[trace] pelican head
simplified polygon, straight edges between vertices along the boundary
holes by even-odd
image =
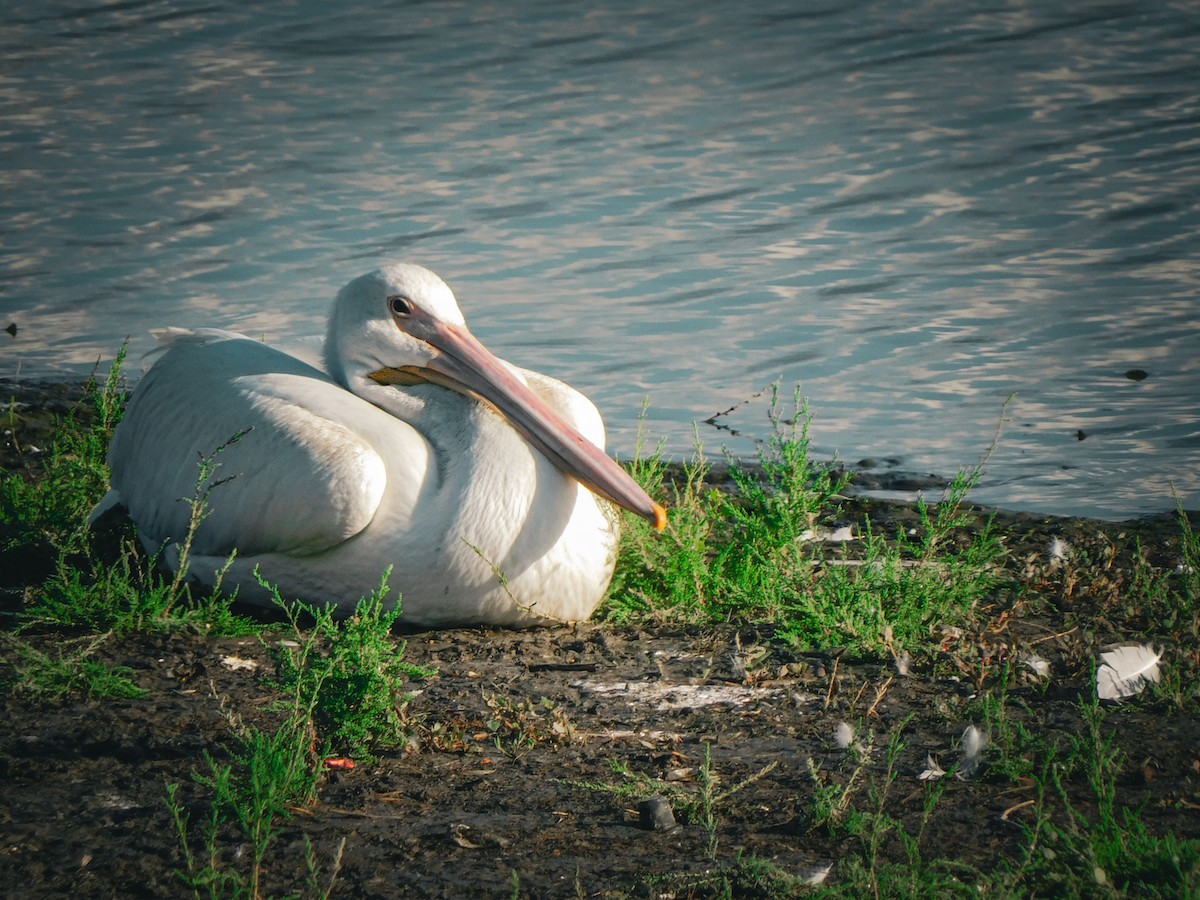
[[[513,371],[470,333],[451,289],[433,272],[414,264],[394,264],[357,278],[342,289],[337,298],[326,341],[326,364],[331,375],[354,393],[368,395],[372,384],[401,388],[424,382],[440,385],[489,404],[554,465],[598,495],[649,520],[659,531],[665,526],[666,512],[615,462],[562,418]]]
[[[401,307],[404,302],[416,304],[439,321],[465,327],[465,321],[452,291],[438,275],[423,267],[412,264],[394,264],[363,275],[350,282],[338,293],[330,319],[325,346],[326,366],[331,375],[344,386],[354,390],[356,380],[370,377],[371,373],[384,368],[422,367],[436,354],[433,346],[400,327],[391,306]]]

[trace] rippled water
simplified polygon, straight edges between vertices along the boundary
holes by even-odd
[[[647,431],[677,456],[691,452],[694,422],[750,398],[774,380],[809,397],[818,454],[895,459],[901,469],[949,474],[985,452],[1009,395],[1016,395],[979,499],[1008,507],[1118,517],[1169,508],[1173,486],[1193,508],[1200,497],[1200,18],[1195,3],[745,3],[605,3],[594,9],[552,2],[193,4],[131,0],[109,4],[6,3],[0,35],[0,315],[19,326],[15,338],[0,333],[0,373],[85,370],[131,335],[134,354],[149,348],[151,326],[215,324],[282,341],[319,332],[335,289],[384,259],[415,259],[439,271],[456,289],[475,331],[501,355],[570,380],[602,405],[617,452],[631,453],[643,397],[651,398]],[[707,448],[747,453],[768,428],[763,397],[718,420],[744,436],[700,425]]]

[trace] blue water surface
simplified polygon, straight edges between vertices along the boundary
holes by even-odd
[[[0,316],[18,325],[16,337],[0,334],[0,373],[25,377],[88,371],[129,337],[133,357],[151,348],[151,327],[215,325],[282,342],[319,333],[338,286],[386,260],[409,259],[433,267],[454,286],[475,332],[503,357],[569,380],[601,405],[618,455],[632,455],[644,398],[646,437],[685,457],[699,435],[707,451],[750,455],[769,429],[769,384],[808,397],[817,455],[883,459],[904,470],[947,474],[979,460],[1006,419],[977,499],[1009,508],[1120,518],[1200,503],[1200,6],[1171,2],[912,2],[816,3],[553,2],[231,3],[128,0],[106,4],[14,1],[0,15]],[[702,421],[733,406],[718,430]]]

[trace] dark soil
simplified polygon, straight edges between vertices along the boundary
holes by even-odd
[[[413,695],[403,710],[412,735],[409,746],[325,775],[317,803],[286,820],[266,859],[266,894],[307,893],[304,838],[311,839],[326,880],[345,841],[333,897],[416,897],[521,896],[706,896],[721,892],[716,873],[729,875],[735,895],[760,894],[736,864],[754,855],[797,877],[831,862],[830,884],[839,880],[839,865],[863,851],[857,839],[813,821],[814,768],[830,783],[843,783],[854,768],[850,753],[834,746],[839,723],[855,725],[858,742],[875,741],[857,808],[873,809],[865,787],[885,785],[887,735],[900,731],[903,742],[885,809],[916,836],[928,787],[918,778],[930,753],[950,770],[965,726],[985,724],[978,694],[1007,678],[1010,714],[1038,736],[1060,746],[1084,729],[1080,700],[1093,697],[1093,659],[1107,644],[1169,633],[1191,634],[1195,624],[1166,628],[1127,603],[1138,541],[1152,565],[1167,572],[1179,562],[1179,528],[1174,515],[1127,523],[1000,515],[1012,584],[981,607],[977,634],[944,633],[941,650],[902,676],[891,659],[857,659],[790,646],[766,627],[628,627],[597,623],[520,632],[468,629],[407,635],[407,661],[437,668],[436,677],[408,686]],[[184,897],[180,840],[164,801],[167,783],[177,783],[197,835],[212,794],[192,776],[206,770],[204,754],[226,759],[232,742],[230,716],[266,726],[274,721],[271,647],[279,633],[260,638],[214,639],[192,634],[112,636],[99,645],[94,658],[128,668],[146,696],[133,700],[34,700],[9,685],[0,702],[0,883],[11,897]],[[1159,691],[1107,708],[1104,726],[1125,757],[1116,774],[1119,805],[1137,809],[1151,834],[1200,838],[1200,724],[1194,715],[1197,698]],[[1035,779],[1009,777],[987,752],[982,770],[969,779],[950,778],[920,841],[923,858],[956,860],[986,873],[1020,857],[1026,832],[1044,801],[1062,821],[1062,802],[1039,796]],[[636,786],[617,766],[660,781],[679,824],[667,831],[644,828],[636,806],[650,788],[622,794],[596,786]],[[853,500],[842,517],[892,531],[913,515],[905,505]],[[29,468],[36,411],[23,407],[17,438],[5,442],[4,464]],[[10,557],[0,583],[8,613],[19,611],[33,577]],[[1165,648],[1164,663],[1195,675],[1198,652],[1194,637]],[[1074,772],[1065,784],[1073,806],[1092,817],[1097,802],[1083,772]],[[750,782],[716,802],[713,828],[705,827],[701,802],[706,764],[719,792]],[[247,871],[247,850],[232,831],[222,835],[221,865]],[[1071,570],[1047,556],[1051,539],[1064,539],[1087,564]],[[34,630],[22,638],[50,652],[74,635]],[[1043,682],[1018,661],[1033,649],[1050,663],[1051,677]],[[883,843],[884,862],[903,862],[902,845],[893,838]],[[54,408],[52,390],[38,408]]]

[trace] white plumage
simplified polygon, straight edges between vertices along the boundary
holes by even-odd
[[[100,507],[124,504],[149,548],[184,539],[201,459],[219,450],[207,517],[198,529],[191,550],[190,575],[209,585],[235,547],[238,554],[224,581],[246,599],[267,599],[253,574],[254,567],[286,597],[333,604],[348,613],[393,565],[392,586],[403,595],[403,621],[424,626],[476,623],[519,625],[546,619],[581,620],[591,615],[612,576],[618,532],[615,509],[598,494],[663,526],[665,513],[604,453],[604,427],[594,404],[560,381],[501,362],[469,334],[452,292],[436,275],[418,266],[401,263],[361,277],[344,287],[336,300],[325,343],[324,369],[247,337],[217,330],[168,330],[165,347],[136,389],[111,445],[112,491]]]

